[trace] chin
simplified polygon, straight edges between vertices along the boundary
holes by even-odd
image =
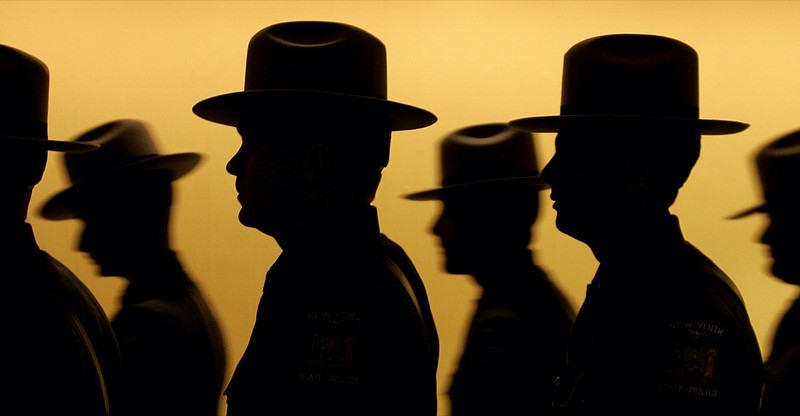
[[[566,220],[560,219],[557,216],[555,223],[557,229],[564,234],[569,236],[580,241],[585,241],[581,237],[581,232],[579,231],[579,227],[575,227],[575,225]]]
[[[772,274],[779,279],[787,283],[795,285],[800,285],[800,265],[796,264],[792,264],[788,265],[782,262],[777,262],[777,261],[773,263],[771,270]]]
[[[239,222],[243,225],[247,227],[259,229],[259,225],[260,221],[258,216],[253,214],[253,212],[243,208],[239,211],[238,218]]]
[[[240,210],[239,214],[238,215],[238,219],[239,221],[242,225],[250,227],[250,220],[246,214],[245,215],[244,210]]]
[[[98,274],[103,277],[111,277],[124,276],[122,275],[124,274],[115,272],[113,269],[106,267],[99,267],[98,270]]]
[[[238,216],[239,221],[242,225],[246,227],[255,229],[259,231],[264,234],[274,237],[276,237],[276,233],[279,232],[276,227],[274,222],[264,221],[261,216],[248,215],[245,210],[241,210]]]
[[[445,263],[445,270],[450,274],[469,274],[466,267],[462,264],[448,259]]]

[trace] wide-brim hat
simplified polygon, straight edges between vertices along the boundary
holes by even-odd
[[[132,175],[155,171],[167,171],[173,181],[182,177],[197,166],[201,158],[201,154],[188,152],[169,154],[161,154],[146,124],[138,120],[130,119],[122,119],[109,122],[82,133],[73,140],[77,142],[97,144],[99,148],[93,152],[65,155],[64,164],[71,186],[50,198],[41,208],[40,215],[46,219],[57,220],[76,218],[78,202],[89,193],[102,193],[109,186],[114,186],[114,180],[125,175]]]
[[[770,204],[777,204],[789,202],[793,205],[800,205],[800,130],[796,130],[771,141],[756,154],[755,162],[762,191],[764,202],[728,217],[730,219],[739,219],[757,213],[769,213]]]
[[[539,189],[549,188],[539,175],[538,163],[532,134],[515,129],[504,123],[485,123],[462,128],[447,135],[440,144],[441,187],[405,195],[406,200],[436,200],[456,193],[507,186],[523,186]]]
[[[78,143],[48,139],[49,74],[49,69],[41,60],[25,52],[6,45],[0,45],[0,143],[15,146],[23,146],[35,149],[63,152],[84,152],[94,150],[99,146],[89,143]]]
[[[257,32],[250,40],[247,53],[244,91],[229,93],[209,98],[194,104],[193,113],[207,120],[236,127],[244,115],[267,119],[271,117],[279,118],[286,113],[305,115],[310,118],[317,114],[377,114],[385,117],[391,130],[409,130],[429,126],[437,121],[436,116],[427,110],[387,99],[387,70],[385,46],[380,40],[362,29],[344,23],[317,21],[295,21],[271,25]]]
[[[687,44],[668,37],[644,34],[612,34],[587,39],[571,47],[564,56],[560,115],[521,118],[508,122],[518,129],[535,132],[556,132],[566,127],[595,127],[612,128],[624,126],[682,126],[706,135],[722,135],[736,133],[748,128],[748,124],[734,121],[699,118],[698,59],[696,51]]]

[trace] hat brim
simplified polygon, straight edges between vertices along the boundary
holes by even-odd
[[[538,190],[550,188],[548,184],[538,176],[527,176],[525,177],[517,177],[480,181],[447,186],[409,194],[404,196],[404,198],[417,201],[432,200],[438,200],[450,194],[468,191],[473,191],[505,185],[527,186]]]
[[[344,111],[349,113],[361,111],[376,111],[387,116],[392,131],[419,129],[434,124],[437,120],[436,116],[429,111],[409,105],[387,100],[371,97],[338,93],[304,90],[290,90],[257,90],[229,93],[202,100],[193,106],[192,111],[200,117],[213,122],[233,126],[237,126],[243,115],[257,113],[266,117],[271,113],[277,114],[292,111],[300,112],[323,111],[333,114]]]
[[[616,126],[631,125],[682,126],[697,129],[699,133],[709,135],[721,135],[738,133],[748,128],[750,124],[734,121],[667,117],[632,115],[558,115],[556,116],[546,116],[522,118],[510,121],[511,126],[520,130],[532,132],[557,132],[563,128],[578,127],[608,127],[612,128]]]
[[[201,157],[198,153],[177,153],[168,155],[161,155],[142,160],[108,171],[101,176],[87,179],[77,183],[53,196],[40,208],[40,214],[43,218],[51,220],[62,220],[76,218],[77,214],[76,208],[78,200],[90,193],[100,192],[112,181],[121,175],[125,175],[162,170],[168,171],[173,181],[178,179],[186,174],[196,167],[200,161]]]
[[[767,213],[767,204],[762,204],[757,206],[756,206],[740,212],[727,217],[727,219],[735,220],[736,219],[740,219],[744,217],[749,216],[756,213]]]
[[[69,153],[82,153],[94,150],[99,148],[99,145],[94,143],[82,143],[70,141],[61,141],[14,136],[0,135],[0,139],[7,143],[29,146],[33,149],[40,149],[50,151]]]

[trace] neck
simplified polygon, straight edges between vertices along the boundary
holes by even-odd
[[[586,242],[597,260],[602,262],[617,253],[634,251],[644,243],[659,238],[660,232],[673,218],[667,210],[657,213],[646,213],[629,217],[624,221],[618,223],[616,229],[610,229],[606,232]]]
[[[477,283],[484,287],[499,286],[507,285],[509,281],[517,278],[520,271],[534,264],[533,259],[533,253],[526,247],[519,247],[515,248],[498,250],[493,250],[480,257],[483,261],[473,264],[473,271],[471,274]]]
[[[341,206],[327,210],[316,210],[313,215],[308,215],[295,222],[294,226],[284,228],[283,232],[272,235],[283,251],[299,242],[314,240],[337,239],[344,235],[351,236],[366,232],[371,233],[374,228],[372,224],[376,221],[376,212],[374,207],[368,204],[353,204],[345,206]]]
[[[3,190],[3,196],[6,200],[3,206],[0,207],[0,216],[14,222],[26,222],[33,188],[31,185],[27,187],[21,188],[7,189]]]

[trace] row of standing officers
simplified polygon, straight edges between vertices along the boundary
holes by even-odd
[[[15,359],[10,366],[16,398],[31,415],[216,415],[224,396],[228,415],[436,415],[439,340],[424,283],[406,252],[380,230],[374,199],[388,160],[392,132],[428,127],[438,120],[430,111],[386,98],[386,51],[383,42],[359,28],[338,22],[300,21],[270,25],[253,36],[248,47],[244,90],[211,97],[192,107],[198,117],[236,128],[243,142],[225,168],[236,180],[241,223],[274,238],[283,252],[268,271],[251,338],[227,385],[224,342],[213,310],[171,246],[169,230],[173,182],[190,172],[202,157],[196,153],[161,154],[146,124],[134,119],[115,120],[92,129],[67,142],[47,138],[48,75],[47,65],[22,51],[0,44],[0,135],[8,150],[0,154],[5,201],[2,239],[15,311],[4,314]],[[700,154],[702,136],[733,134],[748,128],[743,122],[699,118],[697,53],[688,45],[663,35],[613,34],[583,40],[564,54],[561,114],[468,126],[448,134],[441,142],[441,187],[405,195],[409,200],[439,200],[443,208],[431,231],[441,240],[447,272],[471,275],[482,288],[458,368],[449,387],[452,415],[621,414],[796,414],[792,393],[800,391],[798,307],[791,308],[780,327],[770,356],[765,364],[744,303],[732,279],[682,235],[679,219],[669,210]],[[119,312],[109,320],[92,294],[66,266],[39,248],[27,219],[31,194],[43,175],[48,151],[61,152],[71,185],[39,207],[38,214],[50,220],[80,219],[83,225],[78,248],[92,257],[103,276],[122,276],[127,282]],[[772,220],[762,240],[772,248],[775,277],[800,285],[796,256],[798,223],[796,216],[800,133],[792,133],[765,147],[756,159],[766,202],[734,217],[765,211]],[[543,190],[549,190],[559,230],[588,246],[600,264],[579,310],[575,311],[529,250]],[[556,132],[556,152],[540,172],[533,139],[534,132]]]

